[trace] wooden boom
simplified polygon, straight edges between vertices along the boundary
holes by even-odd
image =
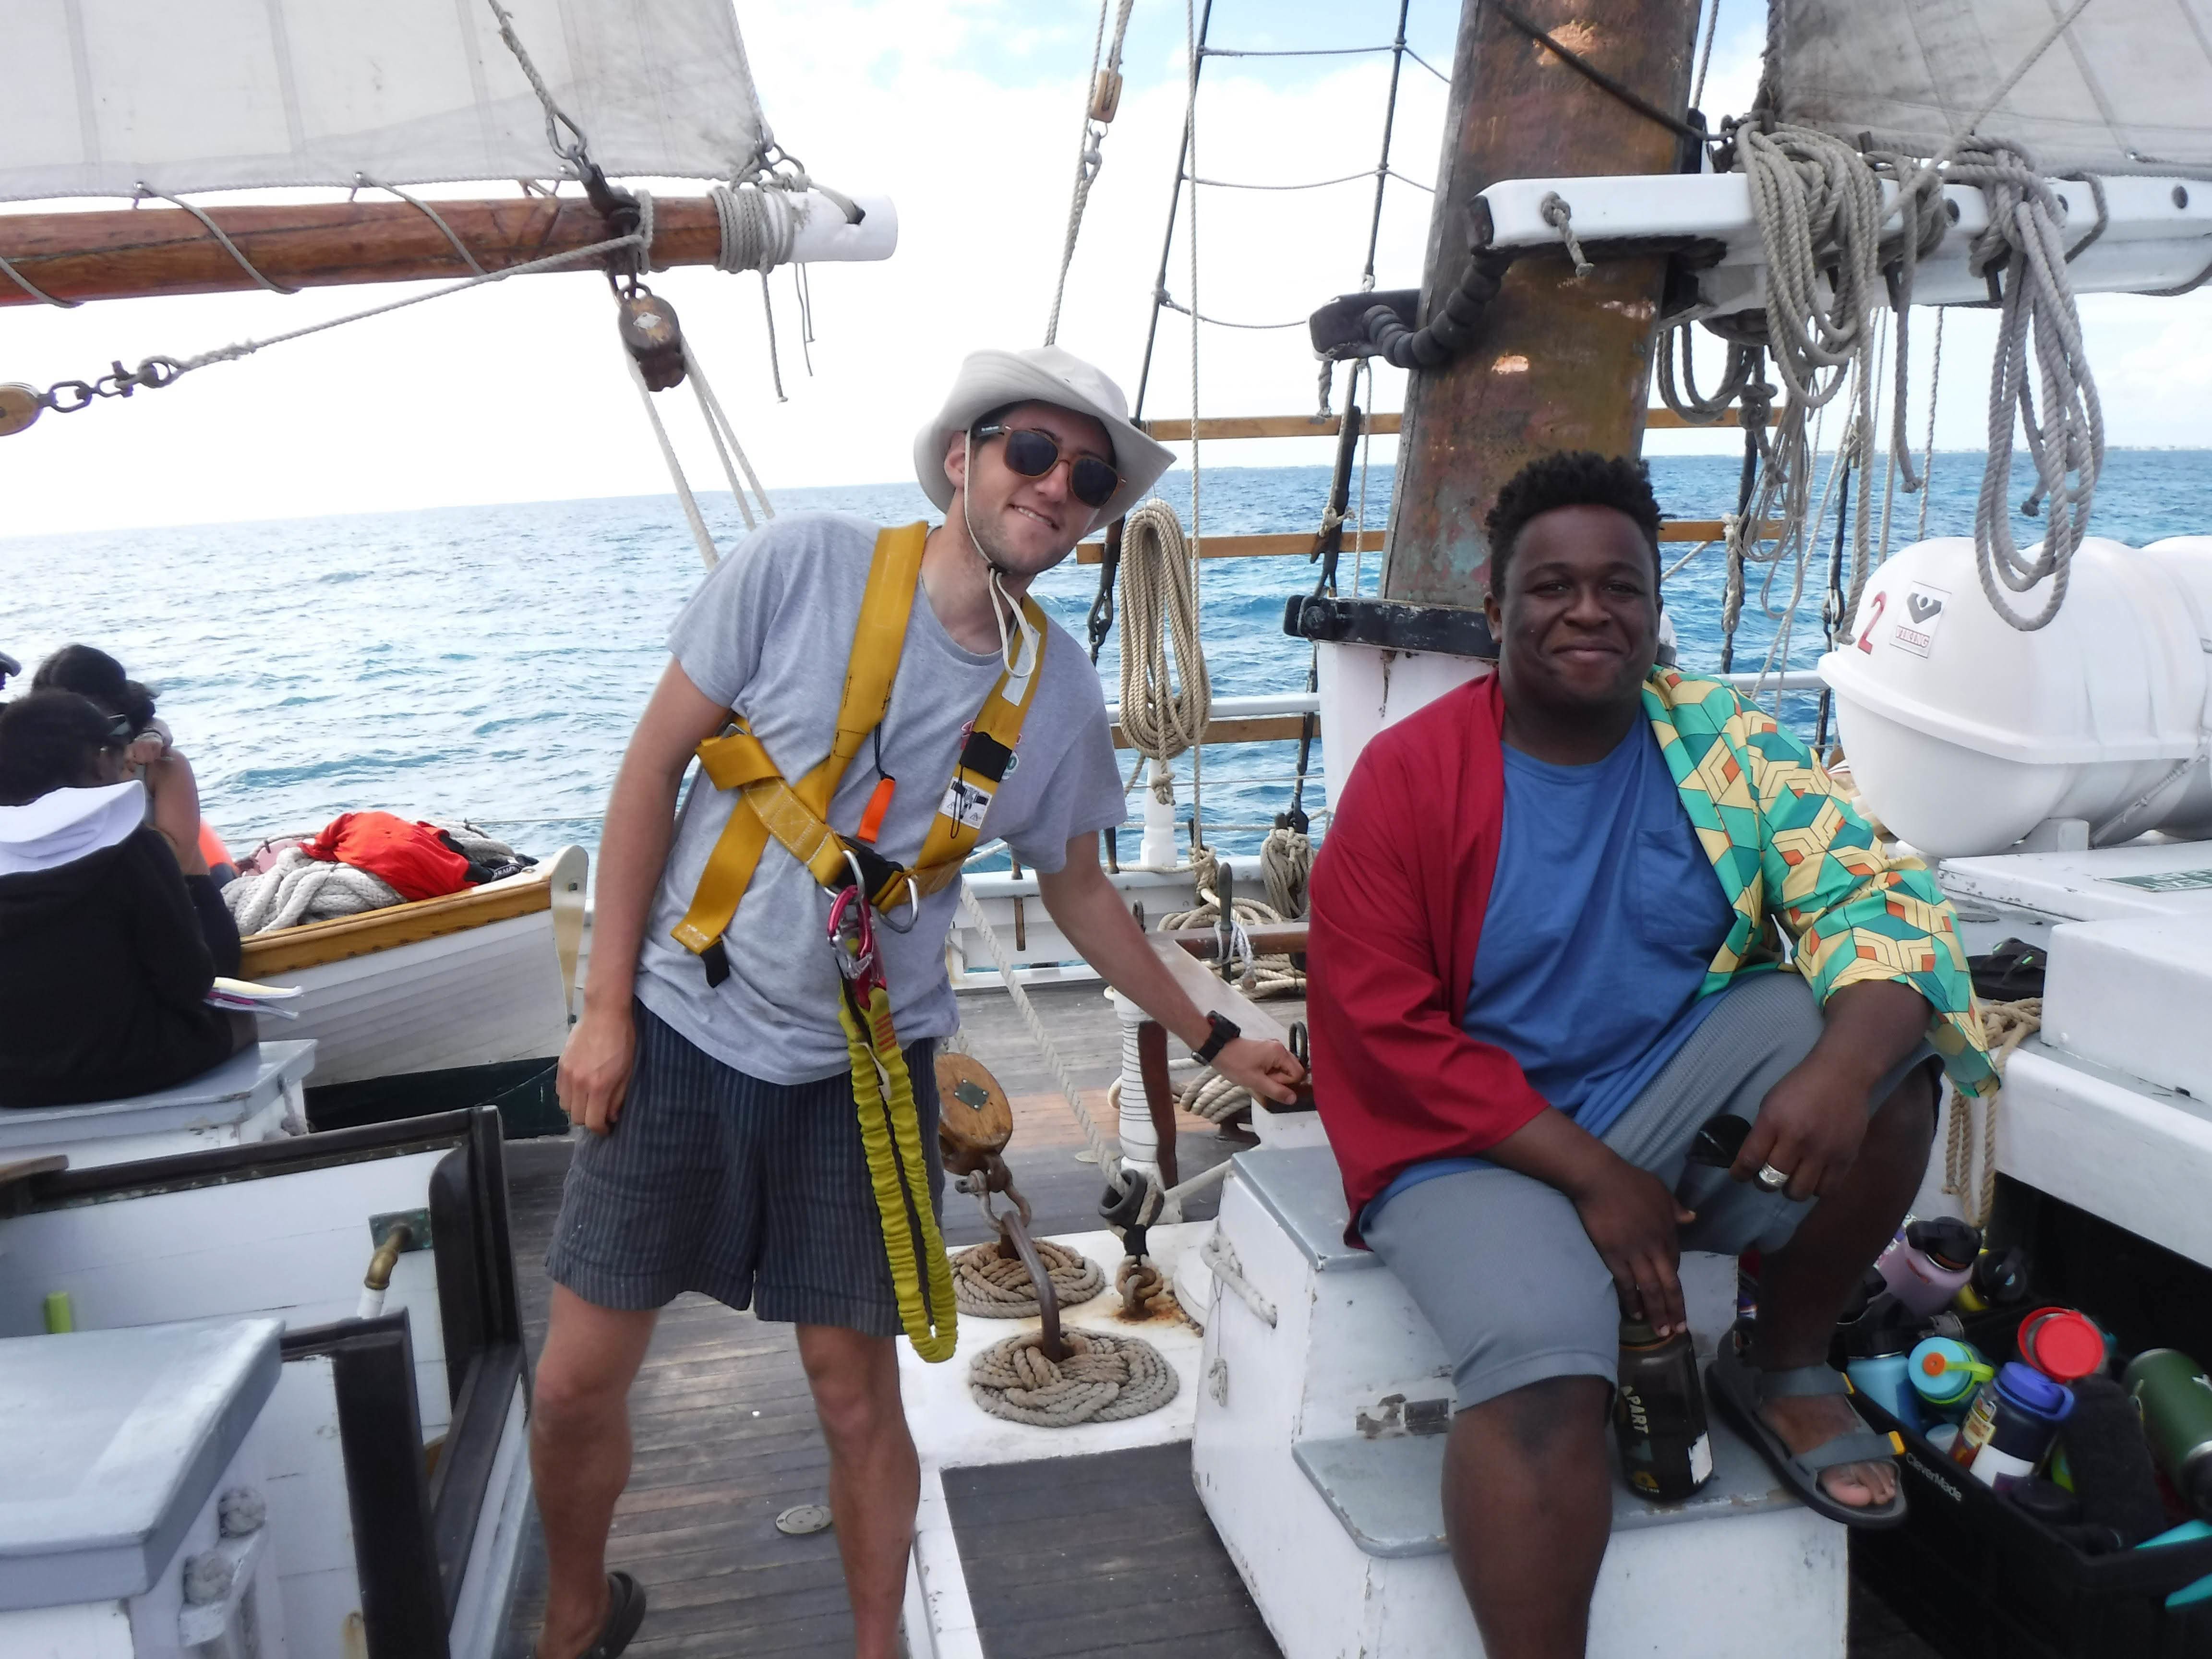
[[[196,216],[178,210],[140,209],[103,212],[0,214],[0,255],[46,295],[68,301],[245,290],[258,285]],[[214,207],[204,210],[254,266],[282,287],[295,288],[466,277],[475,274],[428,215],[404,202],[354,202],[343,204]],[[582,199],[533,198],[430,203],[487,272],[610,240],[606,221]],[[720,249],[719,219],[711,199],[655,198],[655,264],[713,264]],[[39,303],[0,273],[0,307]]]

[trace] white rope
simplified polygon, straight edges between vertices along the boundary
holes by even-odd
[[[245,273],[265,291],[285,295],[295,295],[299,289],[279,283],[259,270],[204,210],[176,196],[156,191],[142,181],[136,186],[137,198],[165,200],[198,219]]]
[[[0,274],[4,274],[29,297],[39,302],[58,308],[76,308],[82,304],[82,301],[60,299],[46,292],[27,277],[8,259],[0,257]]]
[[[1921,496],[1915,540],[1926,540],[1928,515],[1933,493],[1932,485],[1936,416],[1940,392],[1943,335],[1946,308],[1936,309],[1936,330],[1929,376],[1929,397],[1923,464],[1921,471]]]
[[[719,562],[720,554],[672,445],[637,360],[625,349],[622,353],[629,375],[639,394],[703,564],[711,570]]]
[[[1239,1297],[1261,1322],[1272,1328],[1278,1325],[1278,1309],[1243,1276],[1242,1265],[1233,1249],[1216,1226],[1200,1246],[1200,1257],[1215,1278],[1225,1287]]]
[[[614,238],[543,257],[414,295],[266,337],[239,342],[177,362],[175,372],[179,375],[214,363],[237,361],[270,348],[520,276],[554,269],[628,248],[642,248],[644,245],[638,234]]]
[[[1018,980],[1013,961],[984,915],[977,900],[963,883],[960,890],[963,925],[972,927],[981,938],[1039,1052],[1058,1083],[1094,1161],[1102,1170],[1112,1170],[1120,1165],[1120,1154],[1098,1129],[1060,1052]],[[1151,1189],[1140,1218],[1146,1224],[1168,1224],[1182,1219],[1182,1203],[1219,1183],[1228,1175],[1231,1165],[1225,1161],[1163,1190],[1154,1176],[1146,1176]]]
[[[961,890],[961,905],[964,924],[975,929],[982,938],[999,969],[1003,981],[1035,1043],[1059,1085],[1089,1148],[1101,1171],[1110,1171],[1118,1165],[1119,1153],[1098,1128],[1056,1046],[1019,981],[1012,959],[989,924],[974,895],[963,882]]]
[[[720,237],[715,268],[725,272],[767,271],[790,260],[802,216],[788,190],[743,183],[734,187],[716,184],[708,192],[716,210]]]
[[[222,896],[241,937],[389,907],[404,902],[398,891],[374,873],[340,863],[315,860],[299,847],[289,847],[264,871],[239,877],[222,889]]]
[[[1106,76],[1117,84],[1126,34],[1134,0],[1121,0],[1109,52],[1104,46],[1110,0],[1102,0],[1089,78],[1085,88],[1085,107],[1076,169],[1060,263],[1044,342],[1048,346],[1055,343],[1066,283],[1090,194],[1103,164],[1103,143],[1113,115],[1110,106],[1103,118],[1098,114],[1109,83],[1100,72],[1103,59]],[[1111,96],[1118,99],[1118,83]]]
[[[732,496],[749,533],[758,526],[746,494],[748,483],[763,517],[774,518],[774,509],[686,337],[679,337],[686,371]],[[623,354],[632,382],[636,388],[702,562],[710,570],[719,562],[720,552],[636,359],[625,349]],[[745,483],[738,480],[741,468]]]
[[[757,527],[755,517],[746,501],[746,489],[739,485],[737,471],[740,470],[753,497],[757,501],[762,518],[774,518],[774,506],[757,476],[687,337],[682,341],[687,374],[712,436],[729,487],[749,532]]]
[[[1749,524],[1730,527],[1730,580],[1724,600],[1724,627],[1731,635],[1741,611],[1742,562],[1769,564],[1761,601],[1782,624],[1768,654],[1787,650],[1810,551],[1811,475],[1819,447],[1807,436],[1808,419],[1850,389],[1844,430],[1838,436],[1837,459],[1858,464],[1851,559],[1854,593],[1870,565],[1871,456],[1874,428],[1875,316],[1887,297],[1881,276],[1881,189],[1875,172],[1856,149],[1822,132],[1783,124],[1765,132],[1746,124],[1736,135],[1768,266],[1767,347],[1788,393],[1780,426],[1766,446]],[[1774,612],[1770,599],[1774,576],[1784,561],[1793,565],[1792,593],[1785,612]],[[1754,528],[1774,520],[1782,526],[1770,549],[1761,552]],[[1814,538],[1838,472],[1833,467],[1812,529]],[[1845,615],[1838,638],[1848,639],[1851,617]]]
[[[1191,810],[1195,839],[1203,840],[1203,732],[1210,706],[1210,682],[1201,644],[1202,471],[1200,446],[1200,375],[1199,189],[1187,191],[1191,329],[1189,346],[1190,387],[1189,471],[1190,514],[1186,574],[1188,584],[1188,653],[1179,623],[1176,641],[1177,665],[1184,678],[1186,695],[1191,692],[1192,665],[1195,664],[1196,724],[1189,729],[1188,744],[1192,760]],[[1184,163],[1192,178],[1200,173],[1196,111],[1201,58],[1194,0],[1185,0],[1187,68]],[[1127,653],[1127,623],[1125,620],[1124,662]]]
[[[1124,734],[1134,749],[1163,766],[1200,741],[1211,710],[1210,676],[1199,635],[1196,547],[1187,541],[1172,507],[1157,498],[1143,502],[1127,515],[1120,574],[1122,624],[1120,709]]]
[[[1310,836],[1287,826],[1279,826],[1270,831],[1262,844],[1261,855],[1262,878],[1273,908],[1285,920],[1304,916],[1307,909],[1307,889],[1315,854]]]
[[[2033,631],[2048,624],[2064,602],[2072,558],[2086,532],[2106,447],[2100,404],[2089,368],[2067,268],[2062,207],[2027,150],[2005,140],[1977,139],[1961,145],[1948,177],[1981,187],[1989,203],[1990,226],[1970,249],[1969,270],[1978,274],[2002,269],[2003,296],[1990,398],[1987,461],[1977,503],[1974,536],[1979,581],[1993,610],[2016,630]],[[2048,518],[2040,552],[2031,559],[2017,549],[2009,521],[2013,437],[2016,427],[2023,433],[2038,480],[2022,511],[2034,513],[2039,501]],[[2048,577],[2051,586],[2039,611],[2017,611],[1999,588],[2024,594]],[[2030,332],[2042,406],[2029,382]]]
[[[1709,0],[1710,9],[1707,15],[1704,44],[1700,54],[1689,106],[1692,109],[1701,108],[1704,88],[1717,33],[1721,0]]]
[[[382,183],[356,170],[355,190],[373,189],[383,191],[416,210],[432,222],[472,273],[480,276],[488,274],[475,255],[444,218],[430,204],[397,187]]]

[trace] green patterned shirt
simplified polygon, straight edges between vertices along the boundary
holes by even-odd
[[[1709,970],[1702,994],[1724,988],[1739,973],[1773,966],[1782,956],[1771,921],[1790,941],[1789,967],[1803,975],[1821,1004],[1846,986],[1867,981],[1900,981],[1921,993],[1934,1011],[1927,1035],[1955,1086],[1972,1095],[1992,1095],[1997,1087],[1952,908],[1920,860],[1886,854],[1864,817],[1843,796],[1808,747],[1721,682],[1660,667],[1643,688],[1645,709],[1693,827],[1737,915]]]

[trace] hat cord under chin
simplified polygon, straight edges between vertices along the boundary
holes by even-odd
[[[1000,641],[1000,656],[1009,678],[1025,680],[1035,670],[1040,643],[1037,631],[1030,623],[1021,605],[1005,590],[1005,569],[988,554],[975,532],[969,514],[969,489],[973,471],[972,432],[963,434],[965,460],[963,482],[957,492],[963,529],[970,548],[985,565],[993,615]]]

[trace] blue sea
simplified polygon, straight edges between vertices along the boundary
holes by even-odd
[[[699,561],[673,497],[646,495],[0,540],[0,648],[29,665],[71,640],[100,645],[160,692],[161,714],[195,764],[208,817],[240,853],[269,836],[313,830],[344,810],[378,808],[453,824],[464,820],[541,854],[571,841],[596,851],[600,817],[624,742],[664,663],[665,629],[702,575]],[[1317,573],[1299,558],[1205,561],[1203,631],[1216,696],[1303,690],[1309,650],[1279,631],[1285,598],[1311,588]],[[2212,452],[2130,451],[2109,455],[2092,530],[2133,544],[2212,527]],[[1204,529],[1212,534],[1313,531],[1322,513],[1326,467],[1207,467],[1203,475]],[[1226,851],[1249,851],[1290,798],[1295,744],[1208,749],[1203,782],[1211,840]],[[1667,583],[1685,666],[1717,667],[1722,558],[1715,547]],[[1670,516],[1711,520],[1734,507],[1738,462],[1717,457],[1654,459],[1661,503]],[[834,507],[894,524],[930,514],[911,483],[774,492],[779,513]],[[1979,455],[1938,455],[1928,533],[1970,534]],[[1036,585],[1042,603],[1079,640],[1098,572],[1070,562]],[[1736,666],[1757,669],[1772,633],[1753,593],[1737,645]],[[1820,651],[1817,597],[1803,610],[1791,665],[1808,666]],[[1367,477],[1367,524],[1378,529],[1387,516],[1392,473],[1378,466]],[[743,528],[726,495],[704,498],[709,521],[726,546]],[[1912,540],[1918,500],[1899,495],[1894,545]],[[1783,715],[1811,733],[1814,699],[1787,698]],[[1109,701],[1119,695],[1116,641],[1098,662]],[[1176,472],[1158,492],[1188,510],[1188,477]],[[1368,556],[1362,590],[1373,592],[1380,556]]]

